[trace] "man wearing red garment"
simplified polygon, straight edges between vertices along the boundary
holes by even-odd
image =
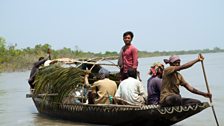
[[[137,72],[138,60],[138,52],[137,48],[132,45],[131,42],[133,40],[134,34],[130,31],[128,31],[123,34],[123,40],[125,44],[121,49],[120,54],[118,61],[118,64],[120,68],[121,78],[121,80],[123,80],[127,78],[128,77],[127,72],[129,68],[132,68],[136,70]]]

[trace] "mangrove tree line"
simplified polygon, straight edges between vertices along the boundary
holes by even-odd
[[[23,49],[18,49],[16,48],[16,44],[8,46],[7,47],[6,40],[2,37],[0,37],[0,72],[7,72],[23,70],[27,70],[31,68],[33,63],[41,56],[47,56],[47,52],[49,48],[51,50],[52,58],[60,58],[64,57],[71,58],[87,58],[92,57],[90,58],[97,57],[104,57],[119,56],[118,52],[114,51],[107,51],[103,53],[101,52],[97,53],[89,52],[84,52],[80,50],[74,50],[65,47],[62,49],[55,50],[51,48],[51,45],[47,44],[42,44],[44,45],[38,44],[33,47],[34,48],[27,47]],[[143,51],[139,50],[139,57],[146,57],[165,56],[175,54],[180,55],[187,54],[208,53],[224,52],[224,49],[221,49],[217,47],[216,47],[212,49],[192,50],[184,51],[186,50],[178,51],[157,51],[153,52]]]

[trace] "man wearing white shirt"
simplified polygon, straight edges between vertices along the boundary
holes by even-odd
[[[135,69],[131,68],[129,69],[128,70],[128,78],[124,80],[121,82],[115,95],[115,97],[120,98],[124,100],[129,102],[129,103],[137,105],[144,104],[145,104],[145,103],[147,96],[146,92],[145,91],[142,83],[138,80],[137,79],[137,71]]]

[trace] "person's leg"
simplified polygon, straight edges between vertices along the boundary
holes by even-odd
[[[87,93],[88,103],[89,104],[94,104],[94,97],[92,91],[90,91]]]
[[[202,102],[196,99],[188,98],[182,98],[182,105],[191,104],[197,104]]]
[[[30,78],[28,81],[29,84],[31,89],[34,89],[34,83],[33,85],[34,79],[35,78]]]
[[[181,96],[179,95],[169,95],[171,96],[167,96],[164,101],[161,105],[162,106],[177,106],[181,105]]]

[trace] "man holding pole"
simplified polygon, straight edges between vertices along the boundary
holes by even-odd
[[[160,104],[163,106],[176,106],[188,104],[200,103],[200,101],[195,99],[187,98],[182,98],[182,96],[180,94],[179,86],[183,86],[188,90],[193,93],[196,94],[209,98],[213,97],[212,96],[212,94],[210,93],[201,92],[193,87],[187,82],[185,81],[183,77],[178,71],[180,71],[188,68],[192,66],[196,63],[204,60],[204,56],[200,55],[196,59],[182,65],[180,65],[180,59],[177,55],[173,55],[168,59],[164,59],[165,64],[169,63],[171,65],[164,70],[162,84],[160,98]]]
[[[208,84],[207,77],[205,71],[205,69],[204,64],[202,59],[201,62],[201,63],[204,77],[206,85],[206,87],[209,94],[210,92],[209,85]],[[213,104],[212,107],[211,105],[213,113],[217,126],[219,126],[219,124],[215,111]],[[212,103],[212,99],[210,96],[209,101],[210,99],[210,103]],[[202,54],[198,54],[201,56],[202,56]]]

